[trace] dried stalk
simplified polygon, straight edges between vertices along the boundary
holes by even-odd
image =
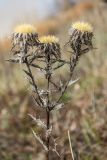
[[[73,160],[75,160],[74,157],[72,146],[71,142],[70,133],[68,129],[68,136],[70,148],[72,159]]]
[[[59,42],[57,42],[57,38],[52,36],[50,40],[50,36],[48,37],[48,41],[46,42],[40,42],[38,38],[38,33],[34,32],[34,28],[30,25],[30,30],[32,30],[32,33],[25,33],[26,27],[29,28],[29,25],[22,27],[21,25],[22,33],[20,33],[20,32],[19,27],[17,31],[19,31],[14,33],[12,38],[13,40],[13,46],[11,50],[12,53],[13,51],[13,58],[9,59],[8,61],[16,63],[20,62],[26,65],[27,70],[24,70],[24,71],[29,79],[29,83],[33,88],[34,95],[33,97],[35,101],[38,106],[44,108],[46,112],[46,124],[42,121],[39,119],[37,119],[31,115],[30,116],[35,122],[36,124],[44,129],[46,137],[46,144],[42,141],[40,137],[32,130],[33,133],[36,139],[38,140],[45,150],[47,159],[48,160],[50,159],[49,155],[51,150],[56,153],[59,158],[60,156],[57,150],[57,146],[56,142],[54,142],[54,146],[52,149],[50,142],[51,137],[52,139],[51,131],[52,133],[52,128],[50,122],[50,117],[51,111],[56,109],[57,110],[63,107],[63,103],[60,103],[61,100],[68,87],[73,75],[74,70],[76,66],[80,56],[87,52],[91,49],[93,48],[92,43],[92,41],[93,33],[91,28],[90,25],[78,23],[79,24],[75,24],[73,29],[71,26],[70,32],[70,36],[69,41],[67,45],[69,44],[73,51],[72,56],[68,61],[66,60],[61,59],[61,52]],[[64,65],[68,65],[69,66],[69,70],[70,72],[69,77],[65,84],[57,84],[52,78],[52,74]],[[35,80],[32,70],[32,68],[37,69],[42,72],[45,78],[46,82],[46,88],[45,90],[39,89],[39,88]],[[54,90],[52,90],[51,87],[52,85],[55,89],[55,91],[59,93],[60,95],[57,99],[55,102],[52,96],[54,94]],[[72,158],[74,160],[74,158],[71,144],[69,131],[68,130],[68,135]],[[35,46],[35,53],[31,50],[29,54],[29,48],[33,46],[34,48]],[[16,48],[14,47],[19,47],[18,51],[14,49]],[[43,64],[37,65],[39,64],[35,62],[40,62]],[[84,47],[83,46],[85,45],[85,49],[83,49]],[[47,39],[45,36],[45,40]],[[57,64],[57,66],[53,65]],[[80,27],[79,29],[77,28]],[[44,66],[45,63],[45,68]]]
[[[47,97],[47,106],[46,110],[47,114],[47,132],[50,128],[50,85],[51,75],[50,68],[51,70],[50,61],[50,56],[48,52],[45,60],[46,60],[47,67],[46,68],[46,72],[47,86],[47,92],[48,90]],[[47,160],[49,160],[49,156],[50,146],[50,136],[48,133],[47,138],[47,146],[48,150],[47,155]]]

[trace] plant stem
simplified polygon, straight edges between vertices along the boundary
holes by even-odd
[[[69,63],[70,65],[70,74],[69,78],[64,87],[63,92],[62,90],[61,94],[56,103],[56,105],[59,103],[65,92],[71,79],[73,75],[74,70],[76,66],[79,59],[79,54],[75,54],[75,56],[74,54],[72,60],[71,58]],[[55,104],[52,108],[51,106],[51,110],[53,110],[53,109],[55,106]]]
[[[49,156],[50,144],[50,135],[49,131],[50,127],[50,82],[51,78],[50,67],[50,56],[48,52],[46,61],[47,67],[46,66],[47,75],[46,73],[47,85],[47,106],[46,110],[47,114],[47,146],[48,150],[47,155],[47,160],[49,160]]]
[[[63,91],[62,91],[61,95],[58,100],[57,103],[59,103],[59,102],[63,96],[66,90],[71,79],[73,75],[73,72],[76,66],[79,59],[78,53],[76,56],[75,54],[72,60],[73,61],[69,60],[71,61],[70,64],[70,75],[68,80]]]
[[[25,63],[27,68],[30,75],[30,77],[32,81],[32,83],[36,93],[37,93],[38,98],[41,104],[42,106],[43,104],[43,102],[39,94],[37,85],[36,85],[34,77],[31,70],[30,65],[28,61],[27,57],[25,57]],[[24,52],[27,56],[27,44],[25,44],[24,51]]]
[[[26,65],[30,74],[30,77],[32,81],[32,83],[36,93],[37,93],[38,98],[41,104],[43,105],[43,102],[39,94],[38,89],[33,76],[32,73],[32,72],[29,65],[27,58],[26,58],[25,62],[26,60]]]
[[[47,138],[47,149],[48,147],[47,156],[47,160],[49,160],[49,155],[50,143],[50,137],[48,133]],[[47,111],[47,132],[49,130],[50,126],[50,111]]]
[[[49,86],[50,80],[50,76],[49,75],[48,80],[47,91],[48,89],[47,98],[47,111],[46,109],[47,115],[47,133],[50,127],[50,116],[49,103],[50,103],[49,96]],[[48,150],[47,155],[47,160],[49,160],[49,156],[50,142],[50,136],[51,135],[47,134],[47,146]]]

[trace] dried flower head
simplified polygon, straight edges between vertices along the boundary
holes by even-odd
[[[14,32],[17,33],[24,33],[22,34],[26,33],[24,34],[31,33],[36,33],[36,28],[33,26],[29,24],[22,24],[24,25],[20,25],[15,28]]]
[[[30,46],[38,44],[38,33],[37,35],[35,27],[29,24],[25,24],[17,26],[14,30],[13,37],[12,36],[13,39],[12,40],[14,45],[20,45],[20,47],[22,47],[26,44]]]
[[[69,42],[71,47],[75,53],[81,54],[86,52],[90,50],[92,48],[93,48],[92,42],[93,32],[93,28],[90,24],[83,22],[77,22],[73,24],[72,25],[69,31],[70,38]]]
[[[71,27],[75,29],[80,30],[82,32],[93,32],[93,28],[89,23],[79,22],[75,22],[77,23],[73,23]]]
[[[59,41],[59,39],[57,37],[49,35],[50,36],[46,36],[40,37],[40,42],[43,43],[58,43]]]
[[[36,31],[35,27],[29,24],[24,24],[17,26],[14,30],[14,32],[12,36],[12,50],[11,50],[14,55],[16,55],[19,60],[19,61],[23,62],[25,55],[30,51],[32,47],[36,47],[39,44],[38,35],[36,32]],[[26,51],[25,52],[25,47],[28,50]]]
[[[50,35],[46,36],[40,37],[40,39],[39,39],[41,43],[40,48],[42,55],[44,52],[45,55],[49,54],[52,58],[53,55],[55,58],[60,58],[61,53],[60,55],[60,49],[59,40],[56,36]]]

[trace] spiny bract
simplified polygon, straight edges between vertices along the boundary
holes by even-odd
[[[24,34],[31,33],[35,33],[36,32],[36,28],[33,26],[29,24],[24,24],[16,26],[15,30],[13,31],[16,33],[24,33],[22,34],[26,33]]]
[[[39,39],[41,43],[58,43],[59,41],[59,39],[55,36],[50,35],[46,36],[39,37],[41,38]]]
[[[89,23],[85,22],[77,22],[73,23],[71,27],[74,29],[80,30],[82,32],[93,32],[93,28]]]

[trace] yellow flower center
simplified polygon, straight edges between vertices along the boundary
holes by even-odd
[[[50,36],[43,36],[39,38],[41,39],[39,39],[41,43],[58,43],[59,39],[57,37],[49,35]]]
[[[72,28],[79,30],[82,32],[93,32],[93,28],[89,23],[81,22],[76,22],[72,24]]]
[[[36,32],[36,28],[33,26],[29,24],[23,24],[18,26],[17,26],[14,31],[14,32],[19,33],[26,33],[24,34],[31,33],[35,33]]]

